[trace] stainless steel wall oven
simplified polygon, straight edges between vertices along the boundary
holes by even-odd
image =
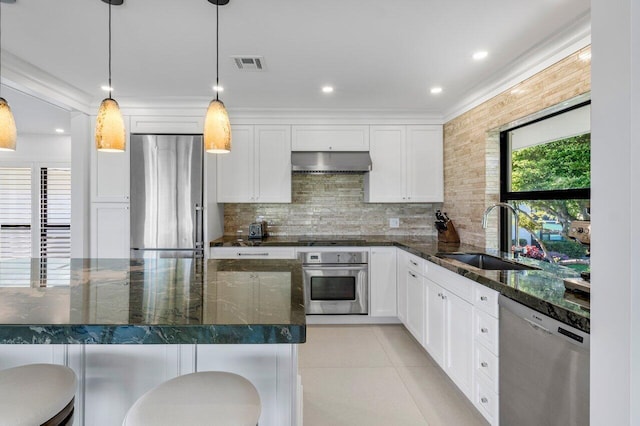
[[[368,251],[350,251],[346,252],[328,251],[313,252],[301,253],[301,260],[303,264],[304,285],[306,308],[306,314],[368,314]]]

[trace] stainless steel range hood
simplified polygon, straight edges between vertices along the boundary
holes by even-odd
[[[363,173],[371,171],[372,167],[372,161],[369,152],[357,151],[333,151],[329,152],[323,151],[293,151],[291,159],[292,161],[292,171],[295,173]]]

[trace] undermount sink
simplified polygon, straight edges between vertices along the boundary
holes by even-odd
[[[504,260],[498,257],[482,253],[437,253],[436,257],[455,260],[480,269],[489,270],[537,270],[538,268],[510,261]]]

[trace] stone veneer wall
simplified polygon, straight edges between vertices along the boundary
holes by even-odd
[[[435,235],[434,214],[436,209],[441,208],[441,204],[412,204],[364,203],[364,176],[360,174],[328,174],[324,175],[304,174],[292,174],[292,204],[249,204],[241,203],[224,205],[224,235],[235,235],[237,230],[242,230],[245,236],[248,231],[248,225],[261,214],[268,223],[270,235],[292,235]],[[389,228],[389,218],[400,218],[400,228]]]
[[[491,99],[444,124],[444,177],[445,181],[444,208],[455,221],[462,242],[484,247],[498,247],[497,229],[497,215],[492,214],[489,228],[484,232],[481,225],[481,220],[485,208],[499,200],[499,128],[516,120],[590,91],[590,45]]]

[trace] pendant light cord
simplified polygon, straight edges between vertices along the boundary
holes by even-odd
[[[220,100],[219,99],[219,93],[220,89],[219,82],[219,13],[219,2],[216,2],[216,101]]]
[[[108,25],[108,75],[109,95],[109,99],[112,99],[112,93],[113,91],[111,77],[111,7],[112,5],[110,0],[109,2]]]

